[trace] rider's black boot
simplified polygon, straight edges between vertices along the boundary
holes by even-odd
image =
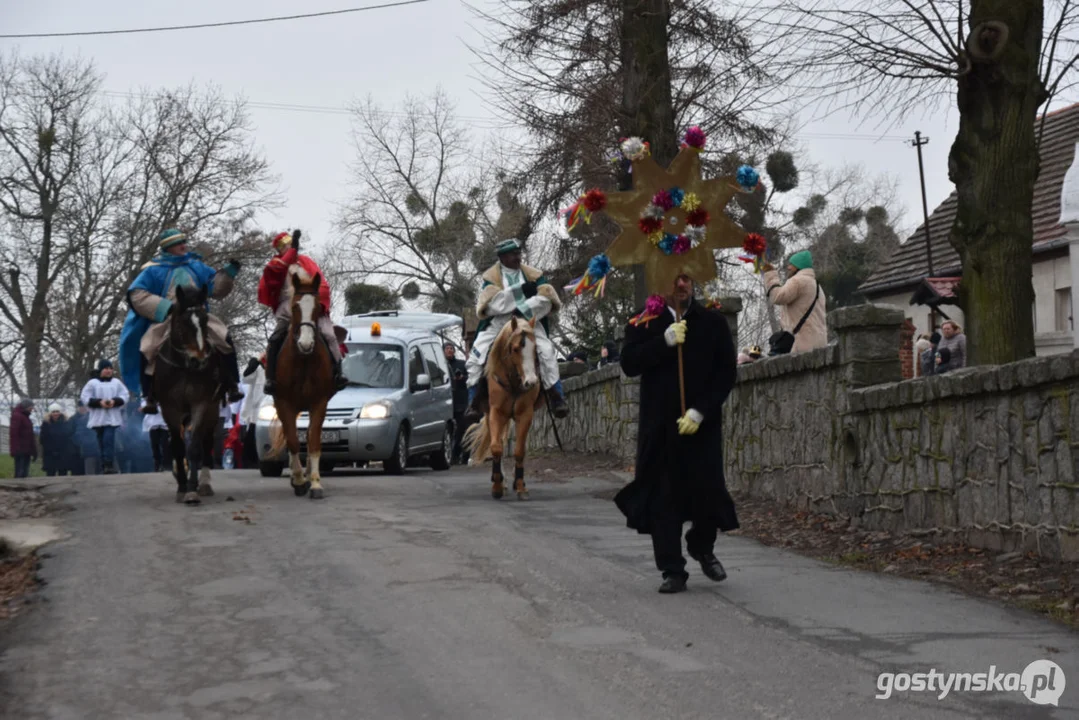
[[[148,364],[146,358],[140,354],[141,369],[140,374],[140,382],[145,405],[140,411],[146,414],[157,414],[159,411],[153,387],[153,376],[146,373]]]
[[[221,353],[221,380],[226,392],[226,402],[230,404],[238,402],[243,399],[244,395],[240,388],[240,376],[238,363],[238,359],[233,346],[233,352],[228,354]],[[230,347],[232,344],[231,339],[229,339]]]
[[[471,402],[463,416],[463,420],[468,424],[479,422],[484,414],[488,400],[488,390],[486,378],[481,377],[477,384],[473,388],[475,392]]]
[[[287,334],[287,330],[286,333],[275,332],[269,339],[266,354],[266,380],[263,391],[267,395],[273,396],[275,393],[275,379],[278,357]]]

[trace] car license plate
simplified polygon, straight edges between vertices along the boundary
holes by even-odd
[[[339,431],[327,431],[325,430],[321,432],[321,443],[325,444],[330,443],[335,443],[339,441]],[[298,430],[298,439],[300,443],[307,443],[307,430]]]

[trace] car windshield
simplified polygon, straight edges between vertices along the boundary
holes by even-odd
[[[400,346],[381,344],[357,344],[347,346],[348,352],[342,363],[343,372],[351,386],[379,388],[399,388],[403,386],[403,352]]]

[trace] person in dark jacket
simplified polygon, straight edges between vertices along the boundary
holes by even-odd
[[[601,368],[609,364],[618,364],[620,360],[616,343],[612,340],[607,340],[601,348],[600,355],[600,359],[597,368]]]
[[[20,401],[12,411],[10,423],[10,453],[14,460],[14,478],[21,478],[29,477],[30,463],[38,458],[37,444],[30,415],[34,406],[30,399],[26,398]]]
[[[39,437],[42,451],[43,469],[47,476],[67,475],[69,471],[73,469],[72,457],[76,452],[73,439],[73,425],[63,413],[59,404],[54,403],[48,407],[49,413],[41,425]]]
[[[465,429],[464,414],[468,406],[467,367],[464,361],[456,358],[456,347],[450,342],[444,342],[444,354],[448,364],[452,383],[453,413],[456,428],[452,456],[452,464],[467,462],[467,452],[462,449],[462,440]]]
[[[693,299],[693,282],[687,275],[678,276],[662,310],[653,318],[638,316],[626,326],[621,358],[622,371],[629,377],[641,377],[637,457],[634,480],[620,491],[614,500],[627,519],[627,526],[652,537],[656,565],[664,579],[658,590],[664,594],[685,591],[688,577],[682,552],[682,528],[685,521],[693,522],[686,536],[687,551],[710,580],[722,581],[727,573],[713,552],[718,530],[729,531],[739,527],[735,506],[725,484],[722,451],[722,407],[736,380],[736,351],[729,325],[720,313],[708,311]],[[682,346],[686,411],[681,409],[678,346]],[[676,321],[675,307],[683,308],[682,321]]]

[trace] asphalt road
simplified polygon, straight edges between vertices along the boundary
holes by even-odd
[[[43,601],[0,632],[0,717],[16,720],[135,719],[461,718],[469,720],[693,718],[1034,718],[1079,716],[1079,645],[1077,636],[1038,618],[921,583],[832,567],[740,538],[721,538],[717,549],[731,576],[723,584],[710,583],[692,563],[689,592],[660,596],[648,538],[627,529],[612,502],[591,497],[613,485],[599,480],[530,483],[532,501],[492,500],[482,473],[414,471],[398,478],[375,475],[328,476],[325,501],[294,498],[285,478],[270,481],[245,471],[215,472],[216,497],[197,509],[173,503],[173,485],[162,474],[81,479],[62,523],[67,537],[45,549]],[[874,699],[880,671],[1018,672],[1039,658],[1050,658],[1071,676],[1058,708],[1033,704],[1019,693],[897,693],[885,700]]]

